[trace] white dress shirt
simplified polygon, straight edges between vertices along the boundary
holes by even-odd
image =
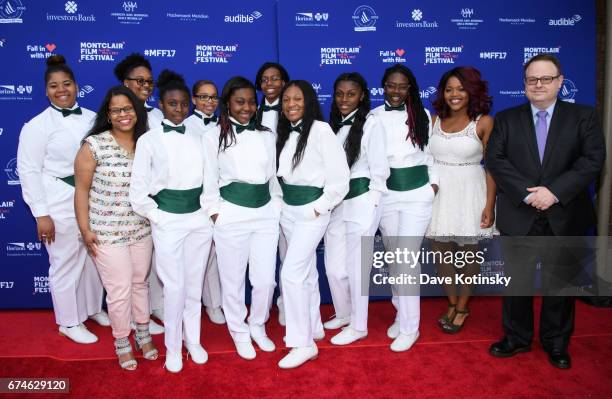
[[[66,183],[56,179],[74,175],[74,161],[83,139],[91,127],[96,114],[82,107],[82,115],[72,114],[66,117],[59,111],[50,106],[24,125],[20,134],[17,155],[17,164],[24,200],[30,208],[34,217],[50,215],[54,217],[74,217],[73,199],[65,200],[74,195],[74,189]],[[76,108],[79,104],[75,104],[72,109]]]
[[[270,110],[272,111],[266,111],[262,112],[262,125],[268,127],[272,132],[276,133],[277,126],[279,117],[279,111]],[[266,98],[264,101],[267,106],[275,106],[280,103],[280,99],[278,97],[273,103],[269,103]]]
[[[224,150],[219,150],[220,127],[216,126],[204,135],[204,143],[206,162],[206,172],[204,181],[205,201],[209,216],[219,213],[220,203],[224,201],[220,195],[219,189],[233,182],[241,182],[251,184],[263,184],[270,180],[270,192],[276,208],[278,207],[282,195],[276,176],[276,159],[275,134],[269,131],[245,130],[238,135],[233,124],[232,127],[237,141]],[[231,117],[229,118],[235,123],[239,123]]]
[[[327,123],[315,120],[311,128],[301,161],[294,169],[292,160],[301,133],[293,131],[285,143],[280,155],[277,176],[282,177],[285,183],[295,185],[313,186],[323,188],[323,195],[313,202],[314,210],[323,215],[328,213],[347,195],[349,188],[349,179],[350,173],[343,148],[338,142],[332,129]]]
[[[208,115],[198,110],[194,110],[194,114],[190,115],[189,117],[185,119],[184,123],[188,128],[201,134],[203,134],[208,131],[216,127],[218,123],[214,122],[210,122],[208,125],[204,124],[204,118],[208,119],[215,115]]]
[[[148,110],[147,114],[148,120],[148,124],[149,130],[151,130],[160,126],[162,121],[164,118],[162,111],[157,108],[149,106],[149,105],[145,103],[145,109]]]
[[[130,201],[135,212],[149,219],[154,223],[158,221],[159,210],[157,204],[149,195],[155,195],[164,189],[183,190],[193,189],[202,186],[203,182],[204,162],[204,155],[202,139],[200,134],[187,127],[184,135],[173,131],[164,133],[162,124],[157,128],[150,130],[138,139],[133,165],[130,192]],[[164,118],[163,123],[170,126],[178,126],[168,120]],[[203,193],[200,197],[200,204],[204,208]]]

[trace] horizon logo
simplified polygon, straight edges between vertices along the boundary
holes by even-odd
[[[551,26],[573,26],[578,22],[582,20],[582,18],[580,15],[576,14],[570,18],[560,18],[555,20],[551,19],[549,21],[548,25]]]
[[[248,14],[239,14],[231,16],[226,15],[224,18],[224,22],[229,23],[254,23],[254,21],[262,17],[263,15],[262,13],[256,10]]]

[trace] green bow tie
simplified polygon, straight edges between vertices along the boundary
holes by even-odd
[[[342,121],[338,122],[336,126],[337,126],[339,130],[341,128],[344,126],[351,126],[353,123],[355,118],[354,114],[352,117],[344,121]]]
[[[186,129],[184,125],[176,126],[172,126],[162,123],[163,128],[163,132],[166,133],[173,131],[178,132],[176,133],[184,134]]]
[[[82,113],[82,109],[79,107],[77,107],[71,110],[71,109],[58,108],[58,107],[53,106],[51,107],[57,111],[62,113],[63,117],[66,117],[72,114],[81,115]]]
[[[281,111],[280,104],[273,105],[271,106],[264,104],[262,108],[264,112],[275,110],[273,111]]]
[[[290,133],[294,131],[300,133],[302,132],[302,123],[299,124],[295,126],[290,126],[290,130],[289,131]]]
[[[242,125],[237,123],[231,122],[231,123],[234,127],[235,125],[236,133],[239,134],[246,130],[254,131],[256,130],[255,123],[255,119],[251,119],[249,123],[246,125]]]
[[[194,112],[194,115],[203,120],[204,125],[207,125],[212,122],[216,122],[218,121],[218,117],[215,115],[214,115],[211,117],[205,117],[202,115],[196,112]]]
[[[385,111],[405,111],[406,109],[405,103],[398,106],[391,106],[386,103],[385,104]]]

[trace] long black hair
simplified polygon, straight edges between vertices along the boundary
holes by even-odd
[[[159,91],[159,95],[160,101],[163,101],[165,94],[169,91],[177,90],[185,93],[188,99],[191,97],[189,88],[187,87],[183,76],[173,71],[168,69],[164,69],[159,75],[156,84]]]
[[[369,92],[367,88],[367,83],[362,75],[357,72],[350,72],[344,73],[338,76],[334,83],[334,94],[339,83],[345,81],[353,82],[359,86],[362,92],[363,97],[359,102],[352,126],[350,128],[348,136],[344,144],[344,149],[347,157],[347,161],[350,169],[360,155],[361,141],[363,134],[363,128],[368,114],[370,110],[370,103]],[[335,100],[331,104],[330,121],[330,125],[336,134],[340,129],[340,124],[342,120],[342,116]]]
[[[387,81],[390,76],[395,73],[399,73],[403,75],[408,79],[410,87],[406,101],[406,106],[407,118],[405,123],[408,127],[408,133],[406,139],[410,138],[413,145],[418,146],[422,151],[428,143],[429,135],[429,119],[421,100],[419,92],[419,88],[415,77],[411,70],[405,66],[400,64],[396,64],[386,69],[382,79],[382,86],[385,87]]]
[[[112,98],[121,95],[126,96],[131,102],[136,114],[137,118],[132,138],[136,144],[138,140],[148,129],[147,114],[143,102],[129,89],[121,84],[108,90],[97,113],[93,126],[88,132],[86,137],[93,136],[112,129],[112,125],[109,116],[109,106]]]
[[[220,111],[219,124],[220,129],[219,144],[219,151],[226,149],[236,142],[236,138],[229,119],[229,102],[232,95],[239,89],[252,89],[254,98],[256,99],[256,90],[254,84],[247,79],[241,76],[236,76],[229,79],[224,86],[221,95],[219,107]],[[255,128],[260,131],[268,131],[271,130],[261,124],[261,122],[256,119],[255,122]]]
[[[66,64],[66,59],[61,55],[57,54],[51,56],[46,59],[46,64],[47,66],[44,77],[46,85],[50,79],[50,75],[57,72],[62,72],[67,74],[73,82],[77,83],[76,82],[74,74],[71,68]]]
[[[310,83],[304,80],[294,80],[288,82],[281,91],[280,96],[281,104],[285,93],[287,89],[294,86],[301,90],[304,98],[304,114],[302,120],[302,129],[300,135],[292,161],[293,169],[299,164],[302,159],[308,139],[311,128],[315,120],[323,121],[323,118],[317,96]],[[286,117],[283,112],[280,112],[277,130],[277,164],[281,152],[290,134],[290,129],[291,123]]]
[[[268,69],[273,68],[278,70],[281,76],[282,80],[286,83],[290,81],[289,75],[287,71],[281,64],[273,62],[265,62],[258,70],[255,80],[256,89],[259,91],[262,91],[261,82],[264,72]],[[265,94],[264,94],[259,105],[257,112],[257,119],[260,124],[262,119],[263,113],[263,106],[265,103]]]
[[[132,53],[127,56],[114,67],[114,73],[118,80],[122,82],[127,78],[135,68],[140,67],[146,67],[152,74],[152,68],[150,63],[142,54],[138,53]]]

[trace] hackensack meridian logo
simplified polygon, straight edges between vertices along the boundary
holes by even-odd
[[[198,21],[199,22],[209,19],[209,15],[201,13],[191,13],[171,12],[167,12],[166,17],[170,19],[177,19],[182,22],[194,22]]]
[[[115,61],[115,56],[119,55],[119,52],[124,49],[125,42],[80,42],[80,55],[79,62],[84,61]]]
[[[474,8],[462,8],[460,11],[461,18],[457,18],[451,19],[451,22],[455,24],[460,30],[473,30],[477,29],[480,24],[483,23],[483,19],[473,18],[474,14]]]
[[[424,19],[424,15],[422,9],[413,9],[411,12],[411,16],[412,22],[402,22],[396,20],[396,25],[395,23],[396,28],[438,28],[438,21],[428,21]]]
[[[330,25],[328,24],[329,14],[326,12],[297,12],[295,16],[295,26],[300,27],[327,27]]]
[[[17,167],[17,162],[16,158],[11,158],[13,159],[9,160],[4,170],[7,176],[7,184],[10,185],[20,185],[20,182]]]
[[[139,25],[142,21],[144,19],[148,18],[150,14],[146,13],[136,12],[138,8],[138,3],[135,1],[123,1],[122,6],[123,11],[111,12],[111,16],[115,18],[120,24],[124,24]]]
[[[390,63],[394,64],[399,63],[405,63],[406,59],[404,56],[406,52],[404,49],[398,48],[394,50],[379,50],[379,55],[382,63]]]
[[[576,86],[573,81],[567,78],[564,78],[561,88],[559,92],[559,96],[562,101],[568,102],[575,103],[575,96],[578,91]]]
[[[26,8],[25,8],[20,0],[0,0],[0,24],[17,23],[23,23],[23,19],[21,17]]]
[[[320,66],[327,65],[351,65],[356,57],[360,52],[361,46],[355,47],[321,47],[321,61]]]
[[[64,3],[64,8],[65,14],[46,14],[46,20],[49,21],[72,22],[96,22],[96,18],[94,14],[85,15],[79,12],[79,6],[77,2],[71,0]]]
[[[463,44],[459,46],[429,46],[425,47],[425,60],[424,64],[454,64],[456,60],[462,52],[463,48]]]
[[[561,48],[562,47],[558,46],[556,47],[524,47],[524,63],[525,63],[530,59],[535,56],[539,54],[545,54],[543,53],[552,54],[559,54]]]
[[[548,23],[549,26],[573,26],[577,23],[582,20],[581,16],[577,14],[576,14],[569,18],[550,19]]]
[[[231,58],[235,55],[238,50],[238,44],[228,45],[206,44],[197,44],[195,50],[195,59],[194,64],[205,63],[228,63]]]
[[[359,32],[372,31],[376,31],[376,24],[379,17],[377,15],[373,8],[367,5],[361,5],[355,9],[352,18],[355,25],[354,31]]]
[[[503,24],[518,25],[523,25],[536,22],[535,18],[515,17],[508,18],[506,17],[500,17],[499,19],[498,17],[498,22]]]
[[[26,50],[29,55],[31,59],[45,59],[51,56],[56,48],[57,48],[56,44],[52,43],[46,43],[48,44],[28,45],[26,46]]]
[[[224,16],[224,22],[229,23],[254,23],[254,21],[262,17],[264,15],[259,11],[255,10],[249,14],[244,14],[228,15]]]

